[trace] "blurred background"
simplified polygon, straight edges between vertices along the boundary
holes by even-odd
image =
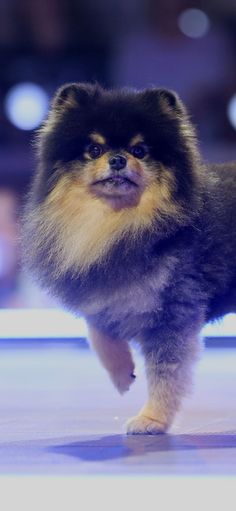
[[[134,438],[123,435],[126,418],[135,414],[146,398],[143,363],[136,351],[138,382],[127,396],[118,396],[98,362],[85,348],[87,331],[83,318],[74,318],[38,288],[22,270],[19,238],[22,207],[36,166],[33,143],[35,133],[45,117],[53,94],[63,83],[73,81],[99,81],[103,86],[145,88],[149,86],[166,87],[177,91],[187,106],[197,130],[202,155],[209,162],[236,160],[236,0],[0,0],[0,326],[0,485],[2,509],[46,509],[65,509],[94,508],[100,500],[104,509],[121,509],[119,495],[124,495],[136,510],[148,502],[147,493],[154,502],[154,489],[165,509],[201,509],[201,504],[211,503],[210,509],[235,508],[236,440],[235,392],[236,314],[227,315],[222,322],[206,326],[204,333],[208,350],[198,370],[194,396],[186,402],[182,415],[178,416],[171,435],[158,435],[155,440],[145,435]],[[117,499],[109,501],[113,492]],[[106,487],[109,473],[109,493]]]
[[[19,238],[20,213],[35,166],[33,145],[34,133],[45,116],[52,96],[58,86],[69,81],[97,81],[106,86],[129,86],[140,88],[151,86],[163,86],[176,90],[187,104],[198,132],[202,154],[209,161],[220,162],[236,158],[236,0],[206,0],[202,1],[170,0],[0,0],[0,63],[1,67],[0,86],[0,308],[50,307],[56,305],[32,284],[22,272],[20,261]]]

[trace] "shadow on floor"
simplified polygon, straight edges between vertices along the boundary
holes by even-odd
[[[123,458],[129,458],[137,456],[142,456],[149,453],[173,451],[185,451],[207,449],[215,449],[236,448],[236,432],[225,432],[221,434],[217,433],[208,434],[186,434],[174,435],[168,434],[155,436],[153,435],[141,435],[133,436],[119,435],[105,436],[95,439],[88,438],[81,441],[59,445],[49,448],[50,452],[66,455],[85,461],[99,461]]]

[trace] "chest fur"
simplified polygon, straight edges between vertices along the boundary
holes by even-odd
[[[101,315],[105,313],[111,320],[118,321],[128,317],[134,317],[148,313],[154,310],[162,309],[162,291],[168,283],[170,274],[170,269],[164,266],[161,270],[138,277],[128,284],[113,288],[112,291],[100,293],[95,289],[91,293],[87,300],[83,304],[80,311],[87,316]]]

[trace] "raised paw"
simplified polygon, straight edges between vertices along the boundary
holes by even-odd
[[[167,429],[167,425],[158,421],[141,414],[130,419],[127,424],[127,434],[145,434],[154,435],[164,433]]]
[[[130,364],[130,366],[123,366],[125,367],[118,366],[111,371],[110,372],[110,376],[115,387],[116,387],[120,394],[122,394],[127,391],[128,391],[131,385],[135,380],[136,377],[133,371],[134,371],[134,366]]]
[[[135,376],[134,372],[135,368],[130,348],[128,342],[123,340],[115,340],[108,336],[100,332],[96,328],[89,326],[89,338],[90,342],[97,354],[105,369],[107,370],[114,385],[121,394],[129,390],[130,385],[135,381]]]

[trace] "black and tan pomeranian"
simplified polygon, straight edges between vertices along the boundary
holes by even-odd
[[[114,384],[121,393],[127,390],[134,380],[134,365],[128,342],[134,338],[140,345],[145,362],[149,396],[147,402],[138,415],[128,422],[127,432],[132,434],[165,432],[170,426],[183,397],[190,387],[192,367],[200,348],[199,333],[205,323],[236,309],[236,165],[206,166],[201,162],[196,143],[195,133],[182,102],[173,92],[161,89],[111,91],[91,84],[69,84],[61,88],[56,94],[47,120],[38,135],[38,169],[32,185],[25,212],[24,245],[26,249],[26,264],[38,281],[72,311],[83,314],[88,323],[90,340]]]

